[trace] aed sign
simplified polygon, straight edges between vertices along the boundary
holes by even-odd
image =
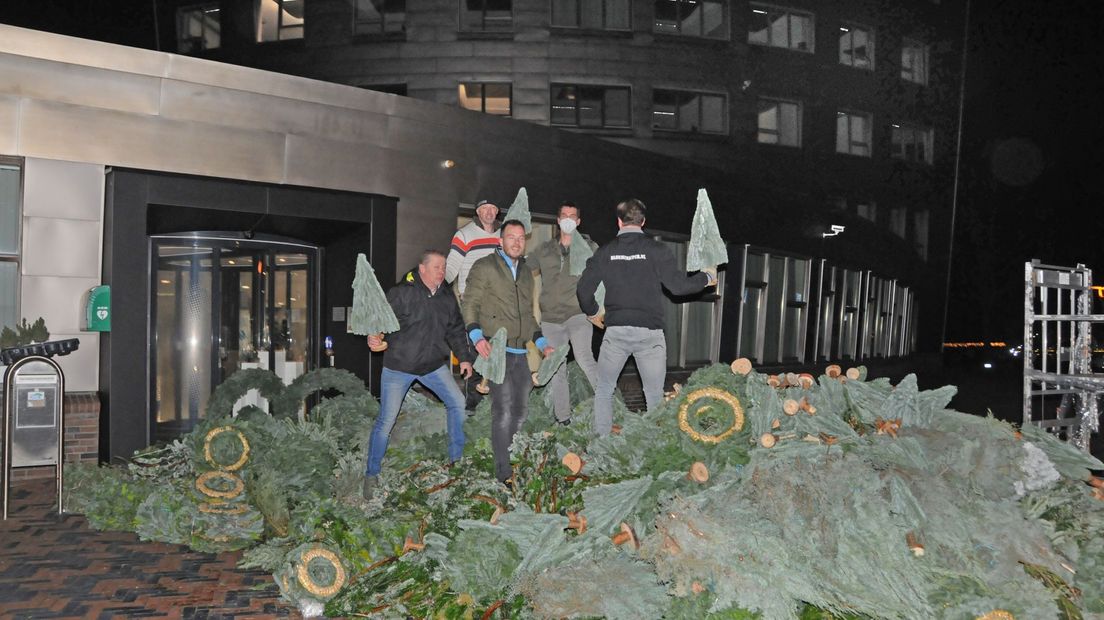
[[[111,297],[110,286],[102,285],[91,288],[87,291],[84,306],[84,311],[82,331],[111,332]]]

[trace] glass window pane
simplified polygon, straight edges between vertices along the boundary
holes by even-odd
[[[701,109],[701,125],[702,131],[713,133],[725,133],[725,122],[724,97],[708,95],[702,95],[701,100],[702,104]]]
[[[461,83],[458,88],[458,96],[461,107],[469,110],[482,111],[482,85],[478,83]]]
[[[356,20],[359,34],[362,26],[370,27],[382,23],[382,13],[377,9],[375,0],[357,0],[356,7]]]
[[[786,13],[777,14],[771,15],[770,26],[770,45],[780,47],[789,47],[788,27],[788,17]]]
[[[677,34],[679,29],[678,12],[678,0],[656,0],[654,4],[654,31],[664,33],[673,34]]]
[[[485,112],[489,114],[509,116],[511,113],[511,85],[498,83],[496,84],[484,84],[483,86],[485,101]]]
[[[781,362],[781,353],[779,348],[782,324],[784,301],[783,297],[785,281],[784,273],[785,267],[785,257],[770,256],[767,292],[767,300],[764,310],[764,348],[763,363]]]
[[[280,13],[281,25],[279,36],[279,40],[295,39],[303,38],[303,29],[304,17],[303,8],[304,0],[282,0],[281,5],[281,15]]]
[[[677,106],[678,98],[676,93],[669,91],[663,91],[657,90],[653,92],[653,111],[652,116],[653,128],[669,130],[674,130],[678,128]]]
[[[694,132],[700,131],[700,123],[699,96],[695,94],[684,94],[681,98],[679,108],[679,129],[683,131]]]
[[[699,1],[682,0],[679,8],[680,16],[680,34],[695,36],[702,36],[702,11],[703,3]]]
[[[629,89],[625,88],[611,88],[605,90],[605,125],[611,127],[629,127],[631,115]]]
[[[769,32],[770,24],[767,11],[763,9],[752,8],[748,28],[748,42],[754,44],[760,44],[765,45],[769,44]]]
[[[509,29],[512,24],[512,0],[486,0],[486,8],[485,27],[488,29]]]
[[[789,48],[806,51],[811,50],[812,36],[811,20],[808,16],[796,15],[790,15],[790,37]]]
[[[849,66],[853,64],[852,55],[852,43],[853,35],[849,28],[845,27],[840,27],[839,50],[839,62]]]
[[[552,0],[552,25],[562,27],[577,27],[579,24],[578,9],[578,0]]]
[[[551,123],[562,125],[573,125],[577,124],[576,111],[577,89],[573,86],[560,86],[552,85],[551,108]]]
[[[849,144],[849,128],[848,115],[841,113],[837,113],[837,128],[836,151],[840,153],[847,153],[850,151]]]
[[[853,46],[854,66],[861,68],[869,68],[870,62],[872,55],[872,47],[869,35],[867,31],[860,29],[853,29]]]
[[[405,28],[406,0],[384,0],[384,30],[387,32],[402,32]]]
[[[279,18],[278,14],[279,6],[277,0],[258,0],[257,11],[257,42],[277,41],[277,31],[279,24]]]
[[[630,7],[629,0],[606,0],[606,27],[612,29],[624,29],[626,30],[630,28]]]
[[[727,21],[725,11],[725,3],[706,0],[702,5],[702,32],[703,36],[713,38],[727,38]]]
[[[744,291],[740,335],[739,356],[747,357],[757,363],[761,362],[757,353],[757,345],[758,331],[757,322],[763,300],[762,289],[755,287],[747,287]]]
[[[0,261],[0,327],[12,327],[19,322],[17,303],[19,290],[19,266],[17,262],[11,261]]]
[[[581,6],[579,24],[581,28],[596,29],[601,29],[603,26],[603,0],[580,0]]]
[[[781,143],[788,146],[800,146],[801,142],[800,109],[799,105],[792,103],[785,103],[780,106],[781,116],[781,127],[780,133]]]
[[[20,209],[21,174],[19,166],[0,165],[0,254],[18,255],[20,251],[20,232],[21,228]]]
[[[578,92],[579,126],[584,127],[602,127],[602,115],[603,89],[590,87],[579,87]]]
[[[687,335],[685,351],[687,363],[698,363],[710,361],[713,330],[713,314],[714,306],[713,302],[698,301],[684,304],[684,308],[687,314]]]

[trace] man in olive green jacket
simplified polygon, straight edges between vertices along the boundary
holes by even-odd
[[[501,246],[492,254],[476,261],[469,271],[462,303],[462,312],[470,340],[483,358],[490,357],[491,347],[485,335],[493,336],[501,328],[505,328],[507,335],[505,377],[502,385],[491,383],[492,413],[492,444],[497,479],[510,486],[513,475],[509,451],[513,438],[526,418],[528,398],[532,383],[525,347],[531,341],[547,356],[554,350],[545,343],[533,313],[534,280],[530,269],[525,263],[526,232],[523,223],[510,219],[501,226]]]
[[[590,384],[594,388],[597,374],[597,365],[592,348],[593,326],[581,309],[577,297],[577,285],[580,275],[572,275],[572,270],[581,275],[585,263],[574,269],[571,263],[572,243],[583,243],[588,246],[591,254],[599,246],[577,231],[581,219],[579,209],[574,203],[564,202],[559,209],[556,220],[561,234],[539,246],[530,256],[533,272],[541,275],[541,291],[539,300],[541,317],[541,330],[551,346],[558,348],[571,344],[573,356]],[[553,398],[554,412],[557,423],[570,424],[572,412],[566,364],[554,374],[549,383]]]

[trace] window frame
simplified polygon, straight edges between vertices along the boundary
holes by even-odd
[[[218,2],[207,2],[181,6],[176,9],[176,35],[177,53],[184,55],[198,53],[221,48],[221,10]],[[189,40],[198,38],[202,43],[202,48],[183,51],[184,33],[184,24],[186,15],[199,11],[205,14],[212,12],[211,9],[218,13],[218,30],[219,44],[210,48],[206,44],[207,24],[206,20],[201,21],[203,28],[203,34],[198,37],[186,37]]]
[[[836,149],[837,154],[868,158],[872,158],[873,154],[873,113],[845,109],[837,111],[837,126]],[[865,143],[856,143],[852,138],[852,118],[862,118],[865,124],[864,129]],[[839,125],[838,121],[840,117],[845,117],[848,119],[847,126],[847,137],[848,151],[840,151]],[[856,144],[865,145],[867,153],[855,153]]]
[[[306,18],[305,11],[307,0],[256,0],[254,6],[255,13],[256,43],[260,44],[285,42],[298,40],[302,41],[305,37]],[[277,7],[276,13],[277,21],[275,31],[276,39],[264,39],[261,20],[262,14],[261,7],[264,2],[274,2]],[[284,6],[285,2],[294,2],[302,1],[304,8],[304,16],[301,23],[288,26],[283,23]],[[298,36],[282,36],[286,29],[300,28]]]
[[[353,5],[353,17],[352,28],[354,37],[394,37],[405,36],[406,16],[406,0],[402,0],[404,9],[402,13],[403,17],[398,30],[387,30],[388,22],[387,16],[396,14],[382,9],[377,4],[377,0],[354,0]],[[360,18],[361,1],[371,2],[375,7],[380,17],[377,30],[371,31],[366,29],[362,30],[362,25],[374,23]],[[386,5],[389,0],[378,0],[378,4]]]
[[[571,127],[586,130],[611,131],[620,131],[633,130],[633,111],[632,107],[633,98],[632,87],[627,85],[592,84],[573,82],[550,82],[549,93],[550,93],[549,124],[554,127]],[[602,124],[599,126],[580,125],[579,89],[603,89]],[[628,94],[627,109],[627,123],[623,125],[610,125],[606,124],[607,112],[605,101],[605,93],[609,90],[623,90]],[[561,88],[576,88],[576,95],[574,108],[575,124],[559,123],[553,120],[553,111],[556,100],[552,93]]]
[[[764,144],[778,147],[799,148],[803,148],[803,103],[799,100],[771,97],[759,97],[757,101],[757,136],[756,140],[758,144]],[[796,106],[796,113],[795,117],[797,122],[796,133],[796,144],[790,144],[780,141],[783,134],[781,130],[781,124],[782,115],[778,113],[778,122],[779,128],[775,130],[774,135],[778,136],[779,140],[775,142],[762,141],[761,136],[764,132],[763,128],[759,123],[759,116],[762,112],[761,107],[764,102],[769,102],[777,104],[788,104]],[[771,133],[768,129],[766,133]]]
[[[612,27],[608,25],[610,12],[609,7],[611,0],[602,0],[602,26],[598,28],[581,25],[582,3],[586,0],[569,0],[575,3],[575,26],[556,22],[556,4],[554,0],[549,5],[549,23],[551,28],[558,28],[585,31],[591,31],[632,32],[633,10],[631,0],[625,0],[625,5],[627,10],[626,19],[627,26],[623,28],[619,27]]]
[[[515,28],[515,4],[514,0],[509,0],[510,4],[510,16],[507,24],[491,27],[487,27],[487,14],[488,10],[486,6],[490,0],[478,0],[482,3],[480,27],[470,26],[464,17],[468,13],[467,4],[470,0],[459,0],[457,4],[458,12],[458,31],[463,33],[480,34],[487,34],[506,33],[513,32]]]
[[[934,128],[913,123],[902,122],[900,123],[891,123],[891,145],[890,158],[902,161],[930,166],[934,165]],[[905,140],[900,142],[901,146],[900,153],[898,153],[898,143],[897,137],[898,133],[903,135],[907,133],[912,137],[911,144],[923,143],[925,148],[923,157],[908,157]]]
[[[900,65],[901,63],[900,75],[901,79],[922,86],[928,86],[930,75],[930,45],[919,39],[908,37],[902,38]],[[907,70],[905,59],[910,50],[918,51],[912,56],[921,60],[921,67],[914,66]]]
[[[803,53],[815,54],[816,28],[815,13],[795,8],[755,2],[748,4],[749,10],[753,13],[767,14],[768,24],[772,22],[771,15],[784,14],[787,18],[787,45],[776,45],[772,39],[770,25],[766,30],[768,39],[765,43],[752,40],[751,22],[747,22],[749,26],[747,41],[749,45],[790,50]],[[792,28],[791,20],[794,15],[808,18],[809,31],[807,39],[809,44],[806,50],[799,47],[794,47],[789,39]]]
[[[652,123],[651,127],[653,131],[663,134],[698,135],[720,136],[729,135],[729,124],[728,119],[729,113],[727,93],[658,87],[653,89],[651,108]],[[698,118],[703,119],[703,97],[717,97],[721,99],[721,120],[722,129],[718,131],[706,131],[701,129],[689,130],[679,128],[679,111],[682,106],[681,101],[684,96],[687,97],[691,96],[698,97]],[[676,129],[657,127],[654,120],[656,112],[656,104],[655,99],[657,93],[673,94],[677,97],[675,107]]]
[[[0,263],[14,265],[15,270],[14,287],[11,296],[14,312],[13,321],[19,322],[21,315],[21,288],[22,282],[21,271],[23,244],[23,220],[26,174],[25,159],[0,155],[0,165],[13,167],[18,170],[19,178],[18,196],[16,207],[16,239],[14,252],[6,252],[0,249]],[[0,329],[6,326],[0,321]],[[7,325],[14,329],[16,324]]]
[[[731,0],[652,0],[653,9],[652,32],[656,34],[678,37],[687,37],[721,41],[728,41],[731,37],[730,27],[731,15]],[[720,4],[722,8],[722,22],[724,31],[722,36],[709,36],[704,33],[705,24],[704,20],[700,20],[700,33],[687,33],[683,31],[682,4],[700,3],[703,8],[705,2]],[[655,8],[657,2],[676,2],[676,9],[675,32],[658,29],[658,20]]]
[[[513,107],[512,94],[512,82],[504,81],[460,81],[457,86],[458,98],[458,103],[462,109],[508,118],[512,117]],[[498,114],[491,112],[487,112],[487,103],[486,86],[495,85],[497,86],[506,85],[509,90],[508,98],[509,108],[509,113],[505,114]],[[459,89],[467,85],[478,85],[480,93],[480,110],[465,107],[460,101],[459,96]]]
[[[850,50],[851,62],[844,62],[843,35],[839,36],[839,55],[838,64],[858,70],[874,72],[875,68],[876,36],[876,32],[874,28],[855,22],[845,22],[840,23],[839,30],[845,32],[851,37],[851,46]],[[868,39],[867,64],[866,66],[857,66],[855,62],[854,47],[854,33],[857,29],[866,33]]]

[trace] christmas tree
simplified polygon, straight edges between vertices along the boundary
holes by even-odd
[[[374,335],[398,331],[400,327],[397,319],[374,273],[364,254],[360,253],[357,257],[356,272],[352,287],[354,292],[352,309],[349,319],[349,325],[352,332],[358,335]]]
[[[527,235],[532,231],[531,216],[526,188],[520,188],[514,201],[506,213],[503,221],[517,220],[523,224]]]
[[[568,262],[569,264],[569,274],[572,276],[580,276],[584,271],[588,261],[593,254],[593,252],[586,238],[576,232],[570,233],[563,233],[573,237],[569,250]]]
[[[490,341],[491,352],[489,357],[477,356],[474,366],[474,370],[486,379],[498,384],[504,382],[505,366],[505,354],[507,334],[505,328],[499,328]]]
[[[698,189],[696,210],[692,220],[691,237],[688,245],[687,264],[687,271],[698,271],[704,268],[712,267],[729,262],[725,243],[720,235],[719,230],[708,195],[705,189]]]

